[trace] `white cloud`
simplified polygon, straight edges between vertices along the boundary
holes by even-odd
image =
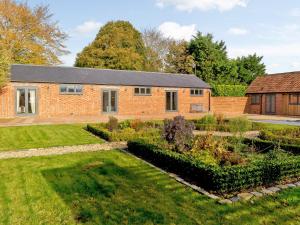
[[[102,25],[102,23],[96,21],[90,20],[91,21],[87,21],[82,24],[77,26],[74,30],[75,33],[82,34],[87,34],[92,33],[99,30],[99,29]]]
[[[177,23],[173,22],[163,22],[158,28],[158,30],[162,33],[164,37],[168,38],[172,38],[176,40],[185,40],[187,41],[191,39],[193,35],[194,35],[197,33],[196,26],[195,24],[187,25],[181,25]]]
[[[300,68],[300,62],[294,62],[290,65],[294,68]]]
[[[234,35],[245,35],[249,33],[249,31],[247,29],[235,27],[233,27],[229,29],[228,32],[229,34]]]
[[[256,45],[244,47],[228,47],[228,52],[230,57],[234,57],[256,53],[259,55],[263,55],[265,57],[299,57],[300,47],[300,43],[283,43],[285,44],[280,44],[276,45],[274,44]]]
[[[175,8],[181,11],[186,11],[190,12],[196,9],[204,11],[210,10],[214,10],[216,9],[220,11],[225,11],[230,10],[237,6],[242,7],[246,7],[249,0],[156,0],[156,5],[161,8],[168,6],[175,6]]]
[[[294,17],[300,17],[300,8],[295,8],[290,11],[290,15]]]

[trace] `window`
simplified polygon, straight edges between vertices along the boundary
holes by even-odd
[[[63,94],[82,94],[83,89],[82,85],[74,84],[61,84],[60,87],[60,93]]]
[[[297,93],[293,94],[289,94],[289,104],[292,105],[300,105],[300,93]]]
[[[29,115],[36,114],[37,109],[36,111],[37,106],[36,101],[36,89],[34,88],[17,88],[16,93],[16,113],[20,115]]]
[[[201,89],[190,89],[190,95],[193,96],[203,96],[203,90]]]
[[[254,105],[260,104],[261,96],[262,95],[256,94],[252,95],[251,96],[251,104]]]
[[[191,104],[191,108],[190,109],[191,113],[203,112],[204,111],[203,106],[202,104]]]
[[[151,95],[151,88],[149,87],[137,87],[135,88],[134,89],[134,94],[137,95]]]
[[[166,91],[166,111],[177,111],[178,109],[178,100],[177,91]]]
[[[115,90],[103,90],[102,99],[102,111],[106,113],[112,113],[117,112],[117,91]]]

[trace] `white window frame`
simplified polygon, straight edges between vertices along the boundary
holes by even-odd
[[[194,97],[197,96],[203,96],[204,94],[204,90],[199,88],[191,88],[190,91],[190,95]],[[197,91],[197,95],[196,93]]]
[[[152,94],[152,88],[150,87],[134,87],[134,95],[137,96],[151,96]],[[149,93],[147,93],[147,90],[149,90]],[[138,92],[135,91],[138,90]]]
[[[65,95],[82,95],[83,91],[83,85],[79,84],[60,84],[59,89],[60,94]],[[67,91],[62,91],[62,88],[65,88],[66,90]],[[74,91],[70,91],[70,89],[74,89]]]

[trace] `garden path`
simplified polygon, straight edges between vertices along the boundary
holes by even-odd
[[[47,148],[40,148],[21,150],[14,150],[10,151],[0,152],[0,159],[19,158],[25,158],[37,156],[59,155],[60,155],[79,152],[91,152],[103,150],[122,149],[126,148],[128,143],[124,142],[110,142],[112,143],[105,142],[107,143],[97,144],[80,145],[70,146],[51,147]]]

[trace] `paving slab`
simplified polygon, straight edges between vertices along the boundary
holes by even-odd
[[[254,195],[253,196],[257,197],[261,197],[264,195],[260,192],[259,192],[253,191],[255,192],[249,192]]]
[[[250,200],[253,196],[253,194],[245,192],[246,193],[240,193],[237,195],[241,200],[246,201]]]
[[[233,202],[231,200],[227,199],[223,199],[219,201],[217,201],[221,204],[232,204]]]

